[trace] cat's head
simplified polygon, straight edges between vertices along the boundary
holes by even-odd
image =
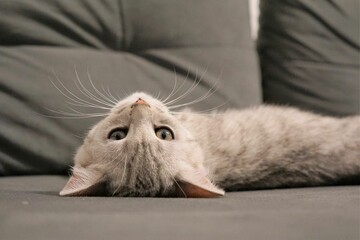
[[[175,116],[171,114],[166,106],[160,101],[144,93],[135,93],[116,104],[107,117],[102,120],[91,129],[75,156],[75,164],[72,175],[60,195],[67,196],[78,196],[105,195],[150,197],[157,196],[184,197],[214,197],[223,195],[224,191],[213,185],[207,176],[207,172],[203,165],[203,152],[197,141]]]

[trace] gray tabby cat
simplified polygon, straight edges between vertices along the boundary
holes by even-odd
[[[163,196],[180,197],[215,197],[224,195],[224,191],[286,187],[311,186],[345,183],[350,180],[360,183],[360,117],[334,118],[317,115],[292,108],[269,106],[261,106],[245,110],[231,110],[220,113],[200,114],[185,110],[177,114],[172,114],[162,102],[144,93],[134,93],[117,104],[106,117],[93,127],[76,153],[72,176],[59,195],[66,196],[105,195],[147,197]]]

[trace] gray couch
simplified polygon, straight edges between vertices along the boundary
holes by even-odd
[[[259,38],[256,45],[250,36],[248,6],[247,1],[233,0],[180,0],[149,0],[145,1],[109,0],[100,1],[1,0],[0,8],[0,177],[0,239],[200,239],[360,239],[360,186],[342,186],[233,192],[217,199],[183,199],[84,197],[59,197],[58,192],[65,184],[73,154],[86,130],[100,118],[77,118],[59,89],[66,93],[65,87],[75,94],[86,98],[76,86],[77,74],[86,87],[91,90],[88,72],[98,89],[110,90],[114,95],[140,90],[163,95],[169,94],[174,84],[175,72],[179,81],[184,81],[184,90],[201,76],[202,82],[184,102],[203,95],[217,82],[218,90],[210,97],[192,107],[202,111],[222,104],[221,108],[242,108],[260,104],[264,101],[268,103],[287,104],[329,115],[346,116],[360,113],[359,28],[359,4],[358,0],[328,1],[262,1]],[[93,114],[96,110],[80,108],[75,110]]]

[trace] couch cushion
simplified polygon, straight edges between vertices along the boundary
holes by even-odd
[[[360,37],[359,0],[337,1],[320,1],[300,0],[270,1],[263,0],[261,4],[261,14],[258,47],[261,63],[264,97],[265,102],[281,104],[288,104],[326,114],[339,116],[360,114]]]
[[[360,207],[360,186],[306,188],[251,191],[228,193],[223,198],[211,199],[134,198],[96,197],[59,197],[58,192],[68,180],[64,177],[52,176],[33,176],[31,177],[0,177],[0,231],[2,239],[11,240],[25,239],[29,240],[68,239],[124,239],[128,240],[137,239],[171,239],[176,240],[189,239],[206,240],[233,239],[243,239],[296,240],[313,239],[320,240],[359,239]]]
[[[200,85],[182,102],[187,102],[203,95],[217,83],[217,91],[210,97],[193,107],[197,109],[206,110],[227,103],[223,107],[245,107],[261,103],[261,96],[255,54],[250,36],[247,1],[226,0],[220,2],[216,0],[187,1],[165,0],[135,1],[124,1],[116,0],[96,1],[84,0],[78,1],[16,0],[0,1],[0,175],[23,174],[66,173],[68,168],[72,163],[72,156],[86,130],[100,118],[76,118],[77,113],[69,108],[85,113],[97,113],[101,110],[75,106],[67,103],[73,97],[66,89],[86,100],[98,104],[84,95],[77,86],[77,74],[82,83],[94,94],[99,96],[92,87],[88,77],[89,74],[96,87],[103,92],[110,92],[115,96],[136,91],[145,91],[156,95],[167,96],[173,88],[176,75],[178,88],[184,81],[184,86],[177,94],[184,93],[197,79],[202,78]],[[71,112],[71,115],[57,112]]]

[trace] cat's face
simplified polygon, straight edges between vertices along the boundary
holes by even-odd
[[[80,196],[85,195],[104,195],[152,197],[157,196],[209,197],[223,195],[223,191],[215,187],[207,177],[206,170],[203,166],[203,152],[196,139],[169,111],[162,102],[144,93],[135,93],[120,102],[111,110],[110,114],[91,129],[84,141],[83,145],[79,148],[75,157],[75,163],[72,176],[60,195]]]

